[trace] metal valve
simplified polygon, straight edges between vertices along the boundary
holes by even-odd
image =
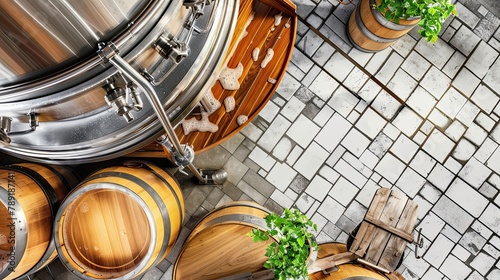
[[[186,43],[178,41],[175,37],[169,38],[163,35],[161,35],[154,44],[155,49],[163,58],[170,59],[177,64],[181,62],[184,58],[188,56],[189,52],[188,48]]]
[[[5,144],[3,145],[8,145],[11,141],[10,137],[8,135],[9,131],[10,133],[12,118],[8,117],[0,116],[0,143]]]
[[[131,111],[141,111],[143,104],[138,92],[137,91],[137,86],[132,82],[127,83],[124,77],[120,74],[118,74],[106,80],[106,84],[102,86],[107,92],[105,99],[106,103],[113,108],[117,114],[124,117],[127,122],[131,122],[134,118]],[[132,99],[132,104],[129,104],[129,99]]]

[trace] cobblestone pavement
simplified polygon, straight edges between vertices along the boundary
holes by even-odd
[[[500,22],[496,5],[484,6],[474,0],[459,0],[456,4],[459,15],[446,21],[440,39],[433,45],[425,42],[414,29],[392,47],[374,54],[363,53],[353,48],[346,36],[346,23],[355,4],[341,5],[335,0],[296,0],[299,16],[305,20],[300,23],[294,52],[286,74],[277,91],[262,112],[242,132],[221,145],[197,157],[195,163],[198,167],[225,168],[231,176],[223,186],[195,186],[181,176],[186,205],[187,219],[175,249],[164,261],[144,275],[143,279],[169,279],[180,246],[198,220],[215,207],[232,200],[253,200],[279,213],[286,207],[296,207],[309,215],[319,227],[318,241],[346,241],[348,235],[362,219],[377,187],[386,187],[402,191],[419,204],[418,224],[425,239],[420,259],[415,258],[412,247],[407,247],[403,264],[399,270],[406,279],[500,279],[500,147],[500,57]],[[47,271],[37,274],[40,279],[47,279]],[[324,37],[318,35],[314,29],[318,30]]]

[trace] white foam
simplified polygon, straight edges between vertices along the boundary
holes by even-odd
[[[245,115],[240,115],[238,116],[236,121],[239,126],[241,126],[248,121],[248,117]]]
[[[213,94],[211,90],[210,90],[205,94],[204,98],[207,103],[209,103],[203,108],[205,109],[208,115],[210,115],[220,108],[221,107],[221,103],[213,96]],[[209,108],[205,108],[206,107],[211,107]]]
[[[282,16],[281,12],[280,14],[275,15],[274,25],[277,26],[281,23]]]
[[[203,132],[209,132],[214,133],[218,131],[218,126],[210,122],[206,113],[202,113],[202,119],[198,120],[194,117],[190,119],[182,121],[182,126],[184,134],[187,135],[192,132],[196,131]]]
[[[238,90],[240,86],[238,79],[239,79],[243,72],[243,66],[240,62],[236,68],[234,68],[224,67],[219,76],[219,80],[222,86],[225,90]]]
[[[272,84],[276,84],[277,80],[273,78],[268,78],[268,82]]]
[[[224,99],[225,112],[230,112],[234,110],[235,106],[235,100],[233,96],[229,96]]]
[[[265,68],[269,62],[270,62],[273,57],[274,54],[274,50],[270,48],[269,49],[268,47],[267,52],[262,62],[261,63],[261,68]]]
[[[260,54],[260,49],[257,47],[253,49],[252,53],[252,57],[253,61],[257,61],[258,60],[259,52]]]

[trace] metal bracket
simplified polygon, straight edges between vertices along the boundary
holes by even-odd
[[[12,125],[12,118],[3,116],[0,116],[0,143],[4,145],[9,145],[11,141],[10,135],[17,135],[24,134],[32,132],[34,132],[39,125],[39,123],[38,118],[39,114],[34,112],[35,111],[31,111],[26,115],[29,116],[29,123],[30,129],[21,131],[11,131]]]
[[[186,145],[182,146],[169,119],[164,109],[162,104],[157,95],[155,90],[149,81],[143,76],[118,54],[117,50],[113,43],[107,43],[109,44],[99,43],[98,46],[98,52],[104,62],[109,62],[130,79],[138,86],[142,88],[152,107],[155,112],[157,117],[165,131],[165,137],[168,141],[165,147],[175,155],[176,159],[174,162],[179,162],[183,167],[188,167],[192,173],[196,176],[201,184],[206,184],[223,183],[222,177],[227,179],[227,172],[223,170],[214,173],[211,175],[217,174],[216,178],[209,178],[209,176],[206,172],[203,176],[192,163],[194,156],[194,151],[191,156],[186,154]]]
[[[127,82],[120,72],[114,76],[107,79],[106,83],[103,87],[107,93],[105,97],[105,100],[108,105],[113,108],[117,114],[124,117],[127,122],[131,122],[134,118],[131,111],[140,111],[143,106],[142,100],[137,90],[137,85],[133,82]]]
[[[424,242],[423,244],[424,240],[423,237],[421,235],[422,228],[420,228],[418,232],[418,234],[416,240],[412,243],[415,245],[415,249],[414,254],[415,252],[415,258],[420,260],[421,256],[418,256],[417,250],[419,249],[417,248],[423,248]]]

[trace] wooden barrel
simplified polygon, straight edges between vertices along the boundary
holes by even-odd
[[[351,279],[376,280],[405,280],[399,273],[395,272],[386,275],[369,267],[356,263],[346,263],[338,266],[338,270],[334,271],[329,274],[325,274],[321,271],[309,275],[309,279],[316,280],[324,279],[331,280]],[[324,243],[319,245],[318,259],[342,253],[347,252],[346,244],[332,242]]]
[[[0,279],[12,279],[33,273],[53,260],[57,255],[53,241],[52,228],[54,219],[60,204],[70,189],[76,185],[78,180],[68,168],[60,166],[53,166],[28,163],[24,163],[0,167]]]
[[[262,269],[264,262],[268,259],[265,256],[266,248],[273,240],[254,243],[247,233],[255,228],[263,230],[267,229],[266,223],[264,219],[271,212],[256,203],[244,201],[239,201],[226,204],[212,211],[202,219],[189,235],[176,261],[173,271],[173,279],[185,280],[192,279],[216,279],[248,272],[255,272]]]
[[[365,52],[376,52],[384,49],[395,43],[396,40],[409,32],[420,20],[420,18],[404,19],[400,19],[398,23],[387,20],[379,10],[371,8],[376,4],[376,0],[361,0],[352,13],[348,22],[348,36],[352,44],[358,49]]]
[[[107,167],[91,174],[68,195],[57,214],[54,228],[56,239],[56,244],[60,259],[65,266],[79,277],[86,279],[130,279],[139,275],[165,258],[174,245],[183,223],[184,215],[184,201],[178,183],[171,175],[155,165],[143,162],[130,162],[120,166]]]

